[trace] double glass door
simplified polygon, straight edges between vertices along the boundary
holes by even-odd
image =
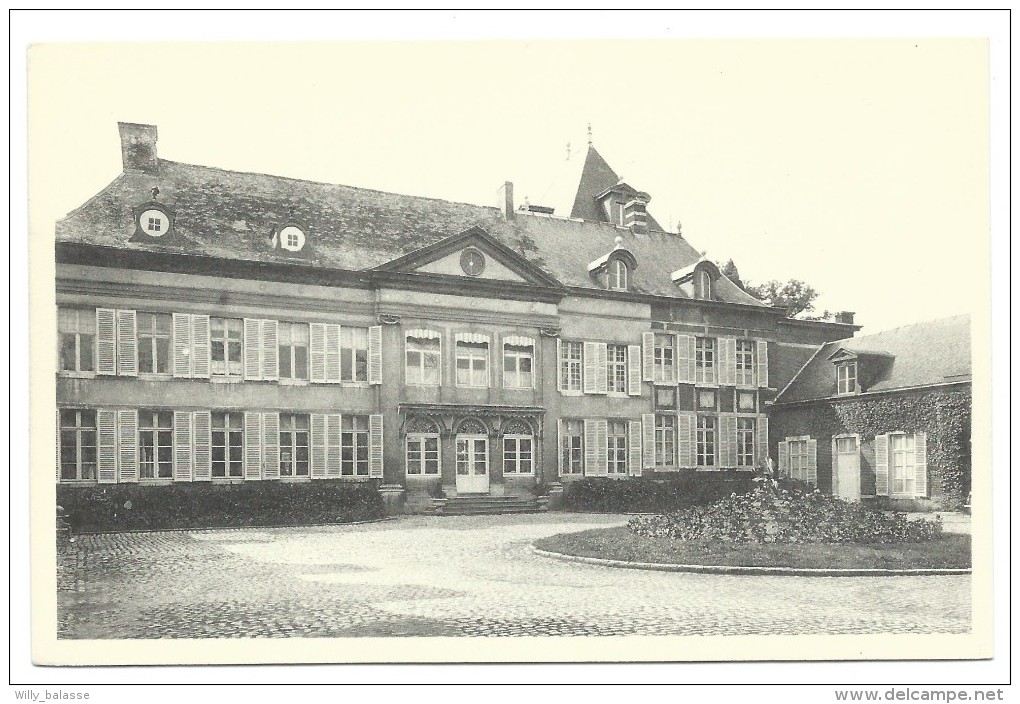
[[[458,435],[456,439],[456,487],[458,493],[489,493],[489,456],[488,437],[484,435]]]

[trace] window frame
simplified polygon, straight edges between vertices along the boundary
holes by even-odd
[[[734,447],[735,462],[737,469],[753,469],[756,465],[756,448],[757,418],[749,416],[737,416],[736,425],[736,435]],[[750,424],[750,428],[740,426]]]
[[[628,465],[629,449],[628,426],[627,421],[619,420],[608,420],[607,425],[607,476],[616,478],[628,476]]]
[[[352,414],[343,414],[341,418],[341,439],[340,478],[353,479],[370,478],[370,415]],[[364,428],[359,426],[363,420]],[[363,466],[364,472],[359,471]]]
[[[97,357],[96,344],[97,340],[96,309],[78,308],[71,306],[58,306],[57,334],[57,369],[59,375],[86,378],[96,377]],[[73,336],[75,351],[75,369],[63,369],[63,341],[65,336]],[[74,332],[61,329],[63,321],[62,311],[75,311]],[[91,369],[82,369],[82,350],[85,346],[91,349]],[[91,320],[92,329],[91,333],[81,331],[81,317],[83,313]],[[82,336],[91,337],[91,344],[86,346],[82,344]]]
[[[858,377],[857,360],[850,360],[839,361],[836,365],[836,389],[837,395],[850,395],[858,393]]]
[[[218,411],[214,410],[211,414],[210,431],[210,474],[212,481],[229,482],[244,480],[244,456],[245,448],[244,413],[240,411]],[[221,477],[217,475],[216,449],[221,447],[224,451],[224,457],[222,461],[224,473]],[[232,459],[231,452],[234,448],[232,441],[235,436],[239,438],[237,460]],[[222,445],[217,443],[217,434],[224,436]],[[217,422],[219,417],[223,418],[224,426],[218,426]],[[238,471],[236,475],[231,471],[236,461]],[[237,421],[237,427],[230,424],[236,415]]]
[[[279,413],[279,476],[282,481],[295,481],[310,480],[311,474],[311,419],[310,414],[300,413]],[[285,460],[284,455],[285,449],[289,449],[291,453],[291,471],[288,475],[285,471]],[[304,461],[299,459],[300,455],[299,450],[304,448]],[[304,427],[299,427],[299,418],[304,418]],[[300,435],[304,435],[304,444],[299,443]],[[285,442],[285,435],[291,436],[289,442]],[[304,467],[304,472],[299,472],[302,463]],[[286,427],[289,422],[293,427]]]
[[[698,468],[715,469],[720,467],[719,454],[720,446],[719,437],[720,425],[718,416],[698,413],[696,417],[695,428],[695,463]]]
[[[174,453],[174,427],[173,410],[145,408],[138,411],[137,437],[138,475],[140,482],[155,483],[173,481],[175,460]],[[148,462],[144,457],[145,451],[151,448],[146,443],[147,438],[151,443],[153,455]],[[160,460],[161,450],[168,450],[168,460]],[[145,470],[150,467],[153,472],[152,476],[145,476]],[[164,465],[168,465],[168,472],[165,476],[161,473]],[[160,416],[164,415],[167,425],[158,425],[162,420]],[[149,426],[144,423],[154,423]]]
[[[737,339],[735,345],[735,385],[740,386],[753,387],[757,385],[757,376],[756,363],[757,345],[754,340],[742,339]],[[742,366],[742,359],[746,363],[746,367]]]
[[[713,386],[718,385],[717,363],[718,355],[718,346],[716,338],[704,336],[695,336],[695,384]]]
[[[149,311],[136,311],[136,338],[138,362],[138,376],[148,378],[171,378],[173,370],[173,315],[168,313]],[[153,367],[152,371],[143,371],[143,357],[142,350],[144,345],[143,338],[148,342],[152,355]],[[159,347],[158,342],[161,338],[166,340],[165,355],[166,371],[159,371]],[[152,329],[143,331],[142,326],[143,316],[152,316],[153,325]],[[161,317],[165,318],[167,324],[165,334],[158,333],[157,320]]]
[[[503,342],[503,388],[512,389],[535,389],[535,345],[513,345]],[[527,372],[520,371],[520,367],[523,360],[527,360],[530,364],[531,370]],[[514,363],[515,370],[507,371],[507,364],[511,359]],[[527,384],[521,377],[527,374]],[[512,379],[516,382],[510,385],[507,379]]]
[[[440,433],[408,433],[405,437],[405,450],[404,454],[405,464],[405,475],[410,478],[433,478],[442,476],[442,445]],[[429,459],[426,444],[427,440],[435,440],[436,446],[435,455],[436,470],[433,472],[427,471]],[[413,472],[413,466],[411,456],[411,446],[413,442],[419,444],[417,466],[417,470]]]
[[[616,396],[628,396],[628,373],[629,369],[628,348],[627,344],[608,343],[606,359],[607,393]]]
[[[461,388],[490,388],[490,375],[489,370],[491,345],[490,341],[482,342],[475,342],[464,340],[456,340],[455,345],[455,386]],[[468,367],[466,371],[468,375],[468,383],[462,383],[460,363],[462,359],[468,361]],[[476,383],[475,374],[484,374],[484,383]],[[474,363],[479,360],[484,362],[483,370],[477,370]],[[484,354],[480,347],[484,346]]]
[[[86,408],[59,408],[58,442],[60,443],[60,468],[59,483],[98,482],[98,421],[96,409]],[[66,461],[69,455],[67,449],[70,445],[64,445],[64,434],[74,432],[74,457],[75,477],[69,478],[64,476],[64,468],[70,464]],[[84,450],[87,446],[93,449],[93,461],[89,463],[84,460]],[[64,413],[74,413],[74,425],[64,425]],[[91,464],[92,476],[83,476],[83,469],[87,464]],[[92,425],[84,425],[83,414],[91,414]],[[91,433],[92,439],[91,445],[82,442],[85,433]]]
[[[630,268],[626,261],[618,257],[612,257],[608,263],[607,270],[607,289],[613,291],[628,291],[630,282]]]
[[[695,271],[694,278],[694,290],[695,298],[701,300],[712,300],[712,281],[711,274],[703,269]]]
[[[583,341],[569,340],[561,340],[560,346],[560,358],[558,362],[560,368],[559,391],[566,395],[583,395],[583,380],[584,346]],[[576,389],[572,383],[575,377],[576,370]],[[576,358],[573,357],[573,350],[576,350]]]
[[[535,472],[535,445],[534,436],[530,434],[507,434],[502,437],[501,447],[503,476],[533,476]],[[528,470],[521,470],[523,462],[521,444],[526,441],[529,445],[526,459]],[[508,442],[514,444],[513,457],[512,461],[508,458],[507,447]],[[512,462],[512,468],[508,468],[508,462]]]
[[[808,477],[809,437],[786,438],[788,458],[788,468],[789,478],[795,480],[807,483]]]
[[[243,334],[244,326],[242,318],[216,317],[211,316],[209,320],[209,340],[210,380],[236,382],[244,381],[244,353]],[[231,372],[230,352],[235,342],[238,355],[236,373]],[[217,344],[222,345],[223,355],[222,361],[214,357]],[[236,339],[231,336],[230,323],[237,323],[237,335]],[[222,337],[217,337],[216,322],[223,323]],[[215,371],[218,363],[223,365],[223,371]]]
[[[442,380],[442,342],[439,336],[425,338],[408,332],[405,336],[405,362],[404,366],[405,376],[405,384],[410,386],[437,387],[441,386]],[[428,368],[425,363],[426,357],[435,357],[435,364],[433,368],[435,376],[434,383],[426,381],[426,372]],[[423,349],[421,344],[422,340],[433,341],[437,344],[435,349]],[[411,353],[418,354],[418,365],[412,365],[409,360]],[[416,370],[418,377],[417,381],[411,379],[411,369]],[[419,349],[412,349],[412,345],[417,345]]]
[[[584,476],[584,420],[575,418],[563,418],[560,433],[560,473],[564,476]],[[570,424],[576,424],[576,433],[572,432]]]
[[[339,379],[341,384],[352,386],[369,386],[369,327],[341,325],[339,331],[340,374]],[[363,347],[355,345],[355,331],[358,331],[357,338],[364,343]]]
[[[311,363],[311,353],[310,344],[311,328],[310,324],[305,322],[278,321],[278,383],[285,385],[306,385],[310,383]],[[305,373],[303,377],[296,376],[298,349],[304,349],[304,363]],[[305,343],[294,343],[294,328],[303,327],[305,332]],[[284,362],[285,358],[290,368],[290,376],[284,376]],[[286,326],[288,340],[284,341],[284,326]]]
[[[655,332],[653,346],[653,383],[672,384],[677,383],[678,376],[677,351],[677,342],[675,334]],[[667,345],[661,345],[660,340],[668,341]],[[667,365],[667,356],[670,360]]]
[[[898,432],[888,433],[889,440],[888,451],[888,479],[889,497],[894,498],[917,498],[917,448],[916,433]],[[897,456],[903,457],[904,461],[902,467],[897,467],[896,460]],[[897,481],[901,481],[903,489],[899,491],[895,490]],[[897,479],[897,469],[903,470],[903,476]],[[905,447],[896,448],[897,441],[901,441]]]
[[[654,427],[654,453],[655,467],[666,467],[679,468],[679,461],[677,456],[678,446],[678,425],[676,413],[656,413]],[[665,462],[667,449],[670,449],[669,463]]]

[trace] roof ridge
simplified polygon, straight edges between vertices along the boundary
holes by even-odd
[[[865,338],[902,331],[909,329],[926,326],[938,323],[943,323],[965,318],[970,319],[970,313],[963,313],[957,315],[914,322],[887,329],[861,335],[840,340],[837,342],[850,341],[858,341]]]

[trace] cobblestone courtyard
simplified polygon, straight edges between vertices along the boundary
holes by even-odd
[[[357,526],[117,534],[79,537],[86,559],[79,562],[77,588],[65,580],[58,594],[59,638],[194,638],[517,635],[654,635],[959,633],[970,631],[970,576],[834,578],[706,575],[642,571],[565,562],[536,556],[529,546],[537,538],[562,532],[623,523],[623,517],[562,514],[535,514],[506,516],[411,517]]]

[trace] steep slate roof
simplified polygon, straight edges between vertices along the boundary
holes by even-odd
[[[836,376],[834,366],[829,357],[838,350],[843,349],[858,355],[876,354],[880,357],[863,357],[859,365],[878,364],[882,374],[863,391],[870,392],[913,388],[958,381],[970,381],[971,368],[970,331],[970,316],[962,315],[954,317],[919,323],[873,334],[826,343],[819,348],[804,368],[778,397],[776,403],[780,403],[827,398],[836,395]]]
[[[617,235],[639,261],[632,288],[638,292],[678,298],[687,298],[670,280],[670,272],[699,260],[699,253],[681,236],[656,232],[640,235],[611,224],[517,211],[515,219],[506,221],[498,208],[259,174],[235,172],[159,159],[156,174],[127,169],[94,197],[57,223],[56,240],[147,251],[176,252],[253,261],[291,262],[295,259],[271,247],[272,233],[292,218],[306,230],[311,256],[298,264],[357,271],[370,269],[477,225],[567,286],[602,290],[602,286],[588,274],[587,264],[614,249]],[[134,231],[132,209],[149,200],[152,186],[159,186],[158,201],[174,209],[176,241],[128,242]],[[717,286],[718,297],[729,302],[765,306],[733,286]],[[605,185],[597,179],[584,187],[599,192]],[[588,159],[605,163],[592,148]]]

